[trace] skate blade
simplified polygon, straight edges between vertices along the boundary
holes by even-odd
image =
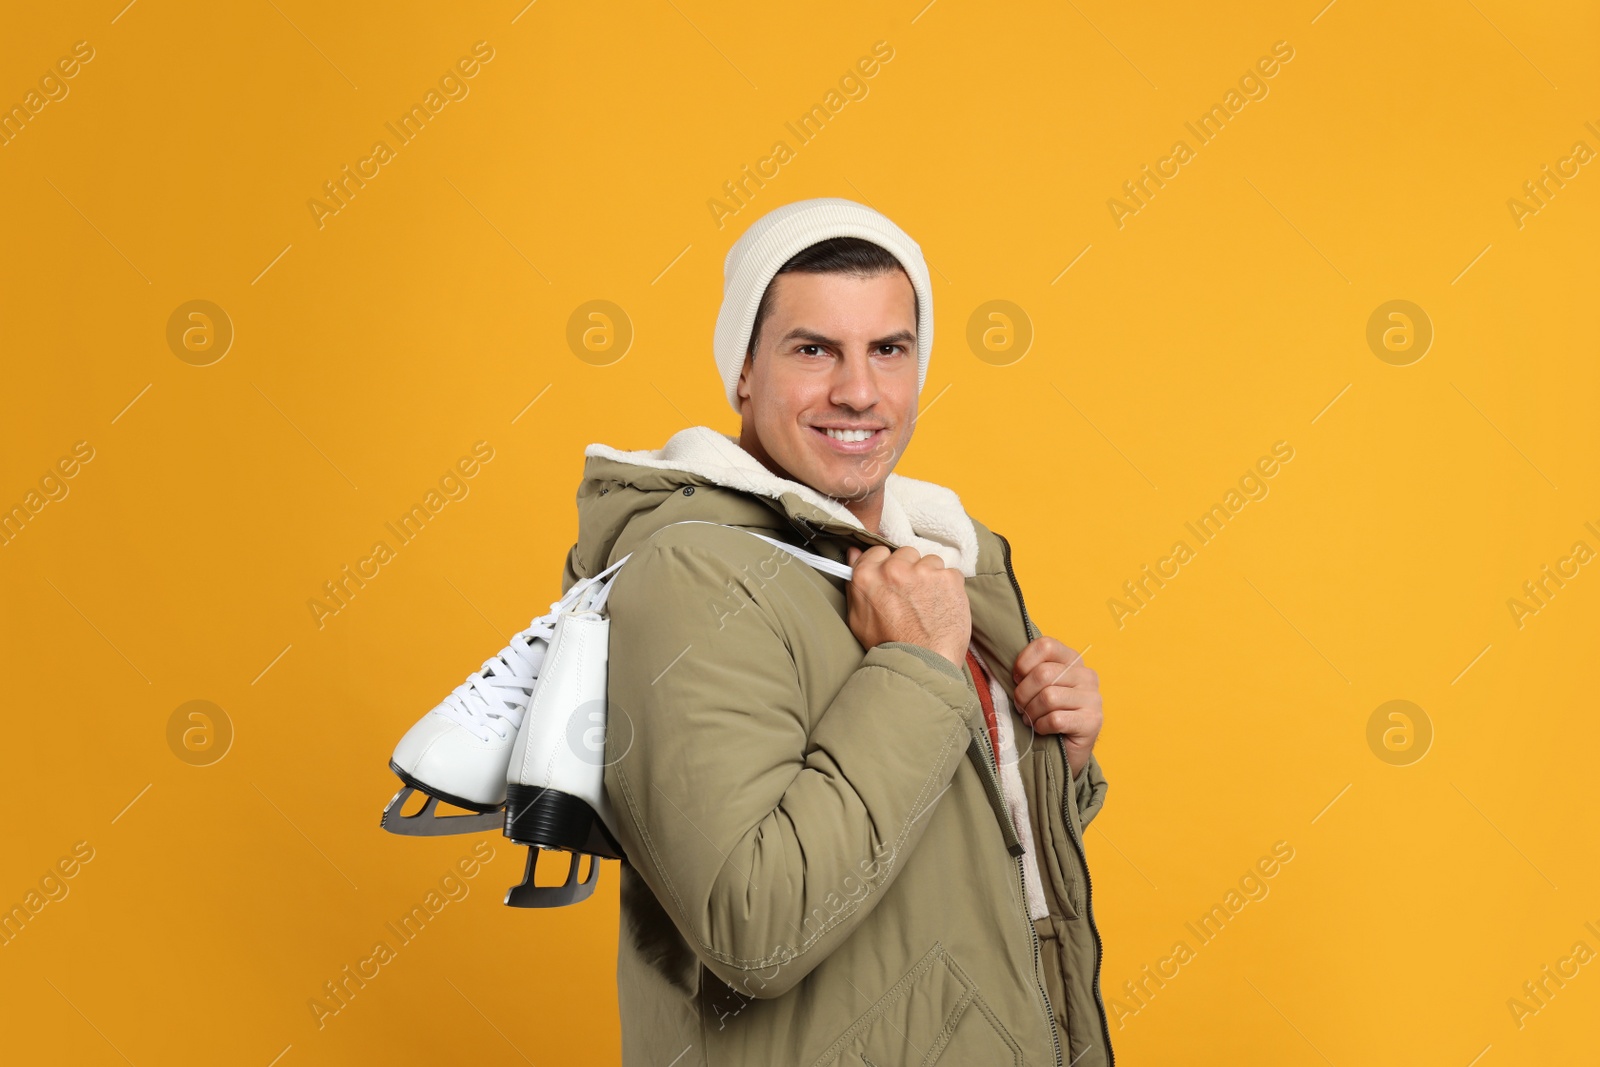
[[[544,908],[559,907],[579,903],[592,895],[598,880],[600,857],[585,853],[569,853],[570,864],[565,883],[559,886],[539,886],[534,884],[535,871],[540,848],[530,846],[523,882],[507,890],[504,902],[507,906],[523,908]],[[580,864],[586,859],[589,865],[587,877],[581,882],[577,881]]]
[[[384,808],[380,822],[382,829],[399,836],[431,837],[484,832],[503,829],[504,817],[503,808],[497,808],[489,812],[440,815],[434,814],[440,798],[427,794],[426,804],[417,812],[409,816],[402,814],[402,809],[412,795],[420,791],[409,785],[404,785]]]

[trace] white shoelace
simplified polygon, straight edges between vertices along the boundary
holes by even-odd
[[[463,726],[480,740],[487,741],[492,737],[505,740],[513,730],[519,729],[524,714],[531,700],[534,685],[553,637],[557,619],[562,612],[576,609],[595,596],[598,576],[574,584],[562,599],[552,603],[550,612],[533,620],[528,627],[514,636],[508,646],[484,662],[480,669],[455,688],[435,710]]]
[[[507,647],[485,661],[480,669],[455,688],[435,710],[460,724],[481,740],[486,741],[493,737],[503,740],[519,727],[525,710],[530,701],[537,674],[554,633],[554,624],[562,604],[556,601],[550,613],[535,619],[527,628],[514,636]]]

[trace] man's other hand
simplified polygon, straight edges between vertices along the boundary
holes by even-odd
[[[1087,764],[1102,726],[1103,716],[1097,673],[1084,664],[1079,653],[1052,637],[1044,636],[1029,643],[1017,657],[1013,667],[1016,706],[1037,734],[1063,734],[1070,768],[1075,779]]]

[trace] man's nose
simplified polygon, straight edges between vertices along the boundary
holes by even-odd
[[[879,398],[879,391],[873,367],[867,353],[863,350],[848,352],[838,364],[830,398],[834,403],[859,411],[867,410],[876,404]]]

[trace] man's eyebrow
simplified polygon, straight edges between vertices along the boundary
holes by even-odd
[[[800,340],[810,343],[837,349],[843,347],[843,342],[804,327],[797,327],[792,329],[779,340],[778,344],[782,345],[794,340]],[[870,348],[898,342],[915,343],[916,338],[914,333],[904,328],[896,332],[868,343]]]

